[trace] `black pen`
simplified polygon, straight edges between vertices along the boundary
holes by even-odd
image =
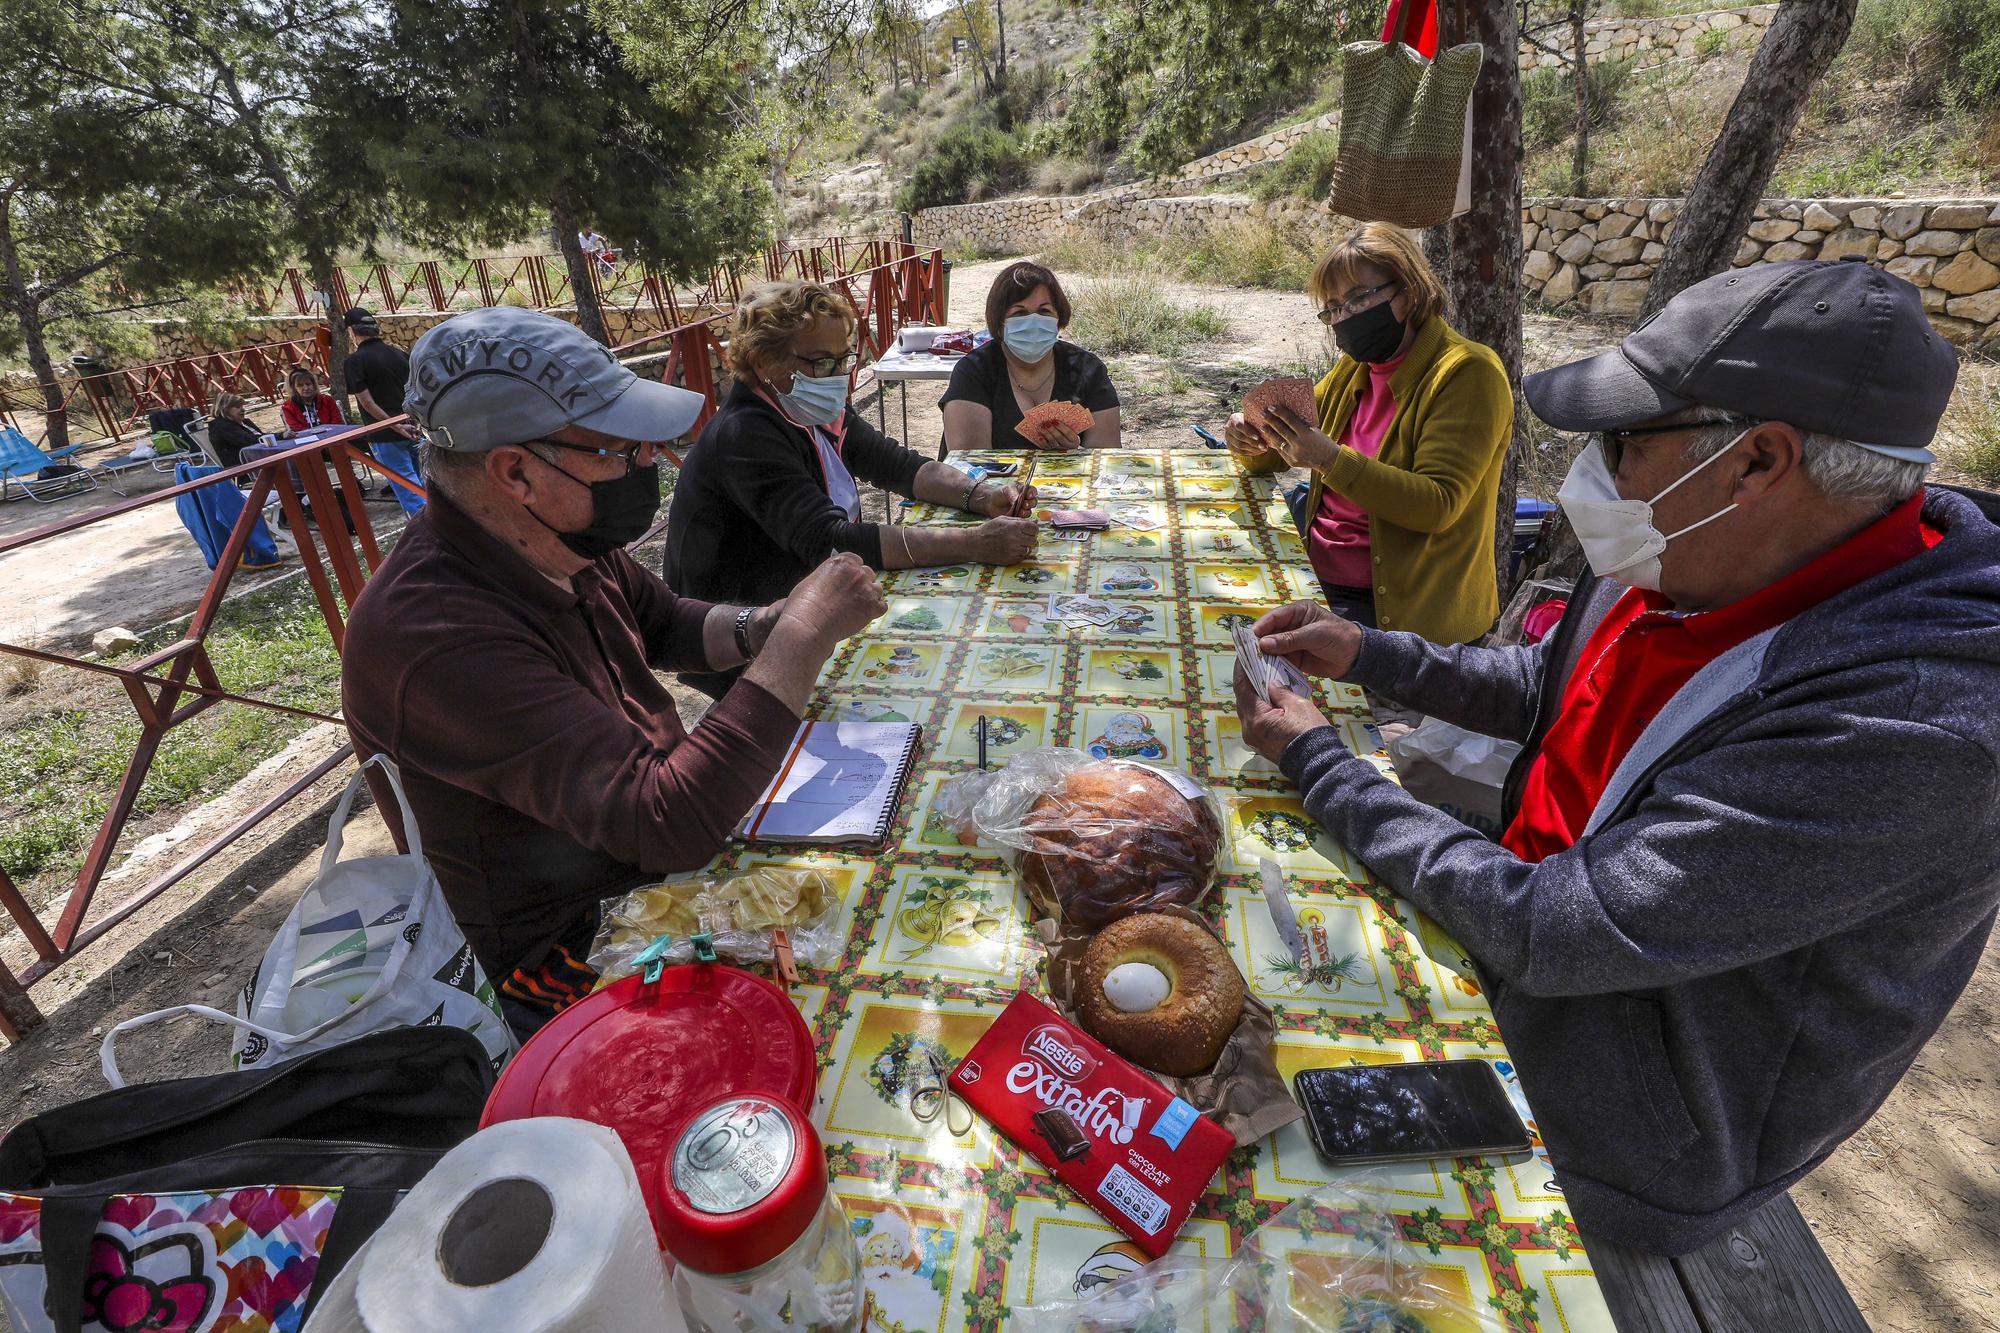
[[[986,715],[981,714],[977,719],[976,728],[978,751],[978,769],[985,770],[987,766],[987,749],[988,723]]]

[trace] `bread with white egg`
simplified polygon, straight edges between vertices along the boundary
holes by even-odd
[[[1142,911],[1113,922],[1095,935],[1085,951],[1074,1002],[1082,1028],[1116,1052],[1153,1071],[1174,1076],[1192,1076],[1211,1068],[1239,1023],[1245,995],[1244,980],[1224,945],[1206,928],[1180,916]]]

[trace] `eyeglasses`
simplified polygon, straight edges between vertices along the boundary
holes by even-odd
[[[807,358],[794,354],[794,359],[807,369],[813,378],[826,378],[838,374],[845,374],[853,367],[857,360],[855,353],[844,353],[836,355],[816,358]]]
[[[1398,282],[1393,280],[1362,290],[1343,302],[1325,307],[1318,312],[1318,318],[1323,324],[1331,325],[1359,313],[1370,305],[1375,297],[1398,286]]]
[[[580,445],[549,439],[527,441],[523,444],[540,444],[560,450],[594,455],[598,457],[619,459],[623,464],[623,476],[629,476],[642,466],[637,460],[641,452],[654,446],[647,444],[642,444],[630,450],[624,450]],[[656,453],[653,461],[644,466],[657,469],[659,461]]]
[[[1615,476],[1619,469],[1623,451],[1628,441],[1639,437],[1695,431],[1709,426],[1732,425],[1753,426],[1761,423],[1761,419],[1739,416],[1727,416],[1716,420],[1693,423],[1682,423],[1645,427],[1638,427],[1597,432],[1596,436],[1608,471]]]

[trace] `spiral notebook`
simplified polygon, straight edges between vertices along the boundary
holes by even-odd
[[[737,828],[735,836],[751,842],[884,843],[918,749],[922,727],[913,723],[842,723],[809,720],[801,725],[775,778]]]

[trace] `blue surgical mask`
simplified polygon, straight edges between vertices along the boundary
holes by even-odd
[[[849,395],[849,380],[844,373],[817,378],[797,373],[793,375],[791,391],[776,394],[785,409],[795,420],[811,425],[828,426],[840,420],[847,408]]]
[[[1025,314],[1007,317],[1003,326],[1003,340],[1008,351],[1019,361],[1030,364],[1038,362],[1047,356],[1057,341],[1060,326],[1055,316],[1042,314]]]

